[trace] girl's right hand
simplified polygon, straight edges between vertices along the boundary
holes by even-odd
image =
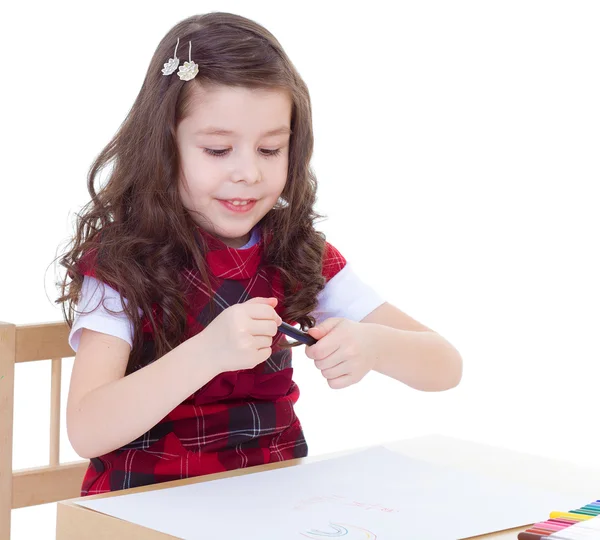
[[[260,363],[266,361],[272,353],[272,339],[276,334],[282,320],[274,309],[277,304],[277,299],[256,297],[242,303],[232,305],[219,314],[197,337],[202,344],[202,354],[205,358],[219,373],[253,368]]]

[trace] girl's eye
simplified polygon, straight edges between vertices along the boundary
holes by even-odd
[[[274,157],[279,155],[281,151],[281,148],[277,148],[279,149],[271,150],[266,150],[263,152],[261,153],[267,157]]]
[[[210,155],[216,157],[222,157],[226,156],[229,151],[229,149],[216,150],[207,148],[203,150]],[[265,149],[261,150],[261,154],[266,157],[274,157],[278,156],[281,152],[281,148],[273,150],[267,150]]]
[[[221,157],[225,156],[228,151],[227,149],[221,150],[215,150],[207,148],[203,150],[210,155],[213,156],[217,157]]]

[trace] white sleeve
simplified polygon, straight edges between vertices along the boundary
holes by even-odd
[[[69,335],[69,344],[73,350],[77,351],[82,330],[86,328],[118,337],[126,341],[132,348],[133,338],[133,325],[123,310],[122,299],[126,302],[115,289],[93,277],[84,276],[80,298],[77,308],[75,319]],[[108,310],[119,312],[113,314]]]
[[[317,324],[330,317],[342,317],[358,322],[380,305],[385,301],[375,290],[360,279],[348,262],[334,277],[329,280],[317,297],[318,303],[312,314],[315,318]]]

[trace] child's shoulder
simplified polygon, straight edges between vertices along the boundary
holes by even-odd
[[[331,279],[347,266],[347,261],[340,251],[328,241],[326,239],[322,262],[322,273],[328,282]]]
[[[97,284],[106,285],[122,294],[123,292],[116,281],[106,276],[105,268],[107,264],[103,264],[102,255],[99,254],[102,252],[102,246],[98,240],[94,245],[85,250],[81,255],[75,265],[75,272],[84,278],[88,278],[88,281]]]

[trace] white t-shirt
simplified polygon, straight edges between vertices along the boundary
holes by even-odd
[[[133,325],[123,310],[123,303],[127,302],[116,290],[93,277],[84,276],[80,298],[77,308],[78,313],[75,318],[69,337],[69,343],[73,350],[77,351],[82,330],[86,328],[123,339],[132,347],[133,339]],[[331,317],[342,317],[358,322],[384,302],[382,298],[375,290],[360,279],[348,262],[344,268],[329,280],[317,298],[317,306],[312,313],[317,323]],[[259,239],[256,227],[248,243],[240,249],[250,247]]]

